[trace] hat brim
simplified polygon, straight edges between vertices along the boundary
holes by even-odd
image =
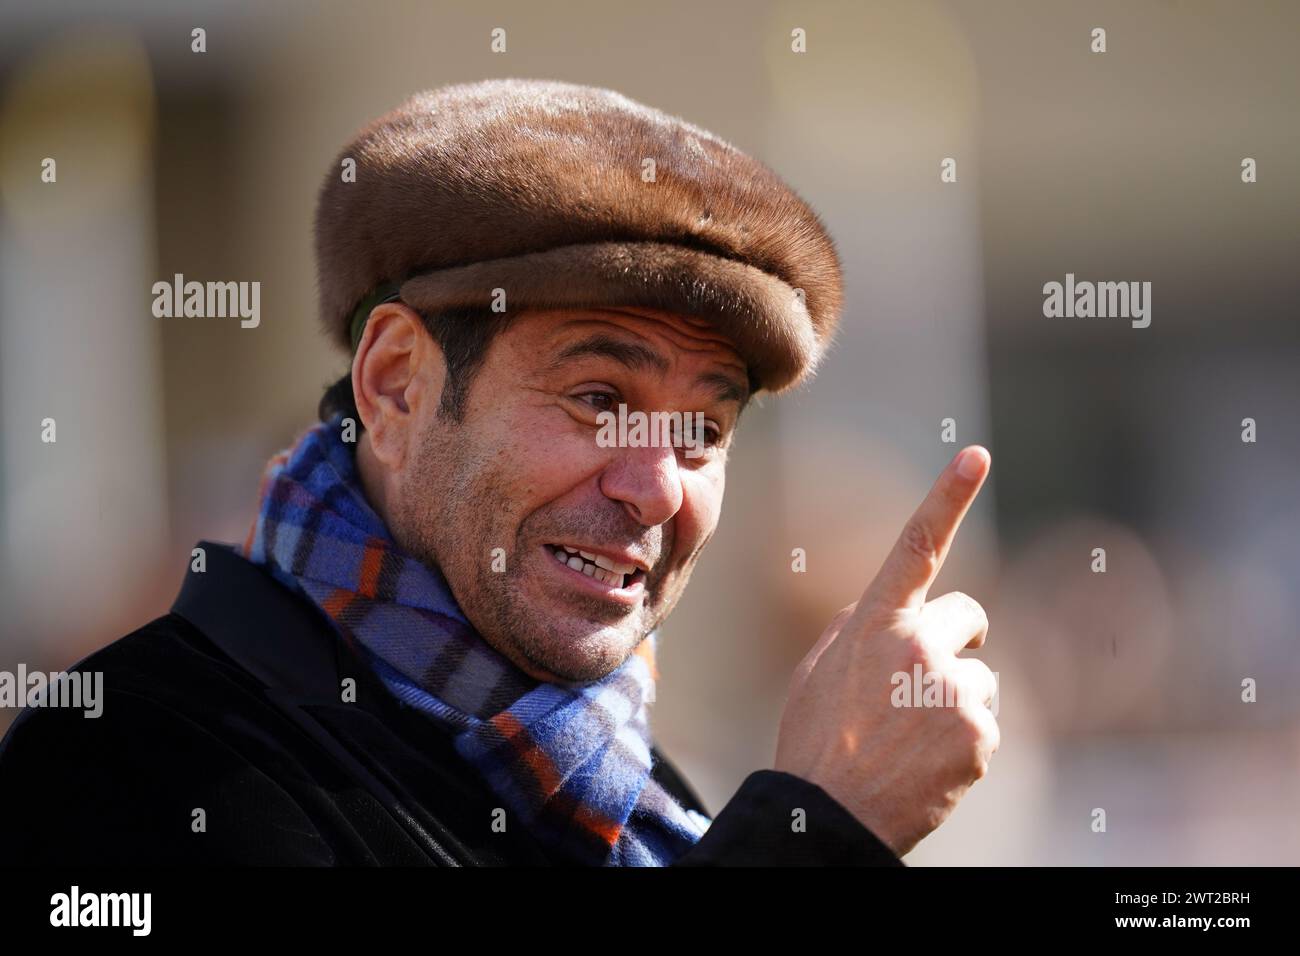
[[[820,349],[803,296],[782,279],[746,263],[685,246],[656,242],[608,242],[570,245],[518,256],[482,261],[414,276],[401,283],[401,300],[420,311],[467,307],[490,308],[502,289],[507,313],[541,309],[616,307],[641,307],[705,319],[732,341],[753,377],[766,390],[779,393],[809,374],[820,360]]]

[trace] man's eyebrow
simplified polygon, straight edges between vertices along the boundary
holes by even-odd
[[[671,364],[667,358],[649,346],[602,333],[596,333],[571,344],[562,349],[549,365],[551,371],[559,370],[569,360],[585,356],[605,357],[616,361],[633,371],[653,370],[663,374],[670,370]],[[751,395],[748,385],[742,385],[734,378],[718,371],[701,374],[697,379],[697,384],[714,387],[717,400],[736,402],[743,411]]]
[[[662,374],[669,370],[670,364],[667,358],[648,346],[630,342],[605,334],[597,333],[572,344],[563,349],[551,364],[551,370],[557,370],[569,359],[590,355],[613,359],[634,371],[654,370]]]
[[[703,373],[697,380],[697,384],[715,386],[717,401],[732,401],[738,404],[741,410],[745,407],[750,396],[748,386],[742,386],[733,377],[717,372]]]

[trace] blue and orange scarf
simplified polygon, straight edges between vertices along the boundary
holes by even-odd
[[[401,552],[360,488],[352,446],[342,440],[340,416],[309,429],[294,446],[270,459],[262,481],[258,516],[243,547],[245,556],[318,605],[353,645],[361,647],[369,663],[395,697],[424,713],[453,735],[455,750],[476,769],[513,815],[563,862],[597,865],[666,865],[691,847],[709,824],[708,818],[682,808],[650,775],[652,759],[647,707],[654,687],[654,634],[619,668],[602,679],[575,689],[540,682],[526,675],[486,643],[463,614],[440,572]]]

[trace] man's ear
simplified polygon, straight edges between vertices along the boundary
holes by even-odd
[[[376,305],[367,320],[352,364],[352,383],[357,409],[375,456],[388,467],[397,467],[402,463],[415,434],[429,416],[436,413],[446,373],[442,352],[426,328],[419,314],[400,301]]]

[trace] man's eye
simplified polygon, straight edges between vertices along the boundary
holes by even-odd
[[[722,437],[721,429],[711,422],[704,422],[699,430],[701,434],[697,435],[694,422],[687,416],[682,423],[683,440],[709,447],[714,447],[720,444]]]
[[[616,396],[607,392],[601,392],[588,392],[577,395],[576,398],[586,401],[599,411],[613,410],[617,405]]]

